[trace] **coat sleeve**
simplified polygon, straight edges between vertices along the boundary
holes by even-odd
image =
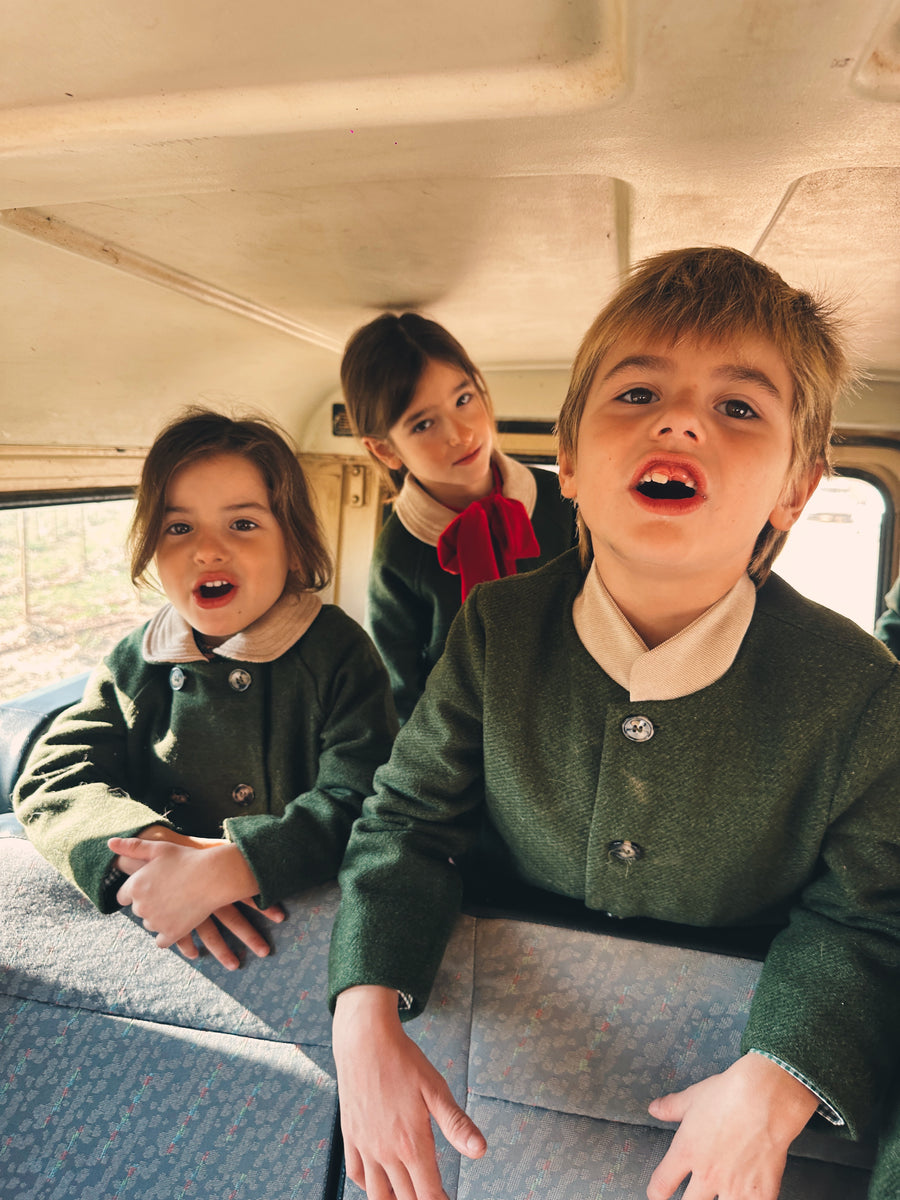
[[[231,818],[224,822],[225,836],[239,846],[261,889],[256,901],[264,907],[337,875],[353,823],[372,789],[375,769],[388,759],[397,727],[387,674],[367,634],[342,614],[337,615],[321,638],[315,655],[306,665],[314,676],[319,705],[318,754],[313,787],[288,801],[282,815],[257,814]],[[310,720],[310,713],[297,713],[297,720]]]
[[[376,554],[371,564],[368,587],[368,624],[375,644],[387,669],[397,714],[401,724],[408,720],[424,688],[428,672],[427,651],[433,636],[434,604],[416,592],[409,577],[396,562]]]
[[[861,1133],[897,1059],[900,1048],[900,1027],[897,1020],[900,988],[900,671],[894,670],[890,682],[874,694],[849,740],[850,748],[833,803],[832,819],[822,846],[819,869],[792,912],[788,926],[777,936],[766,958],[743,1041],[743,1050],[758,1049],[795,1068],[840,1113],[853,1137]]]
[[[32,844],[63,875],[80,888],[103,913],[117,909],[113,891],[103,885],[114,860],[106,844],[109,836],[133,836],[151,824],[172,824],[153,809],[131,797],[128,790],[127,725],[122,705],[130,703],[117,685],[109,659],[91,674],[81,701],[59,715],[35,745],[13,792],[13,807]]]
[[[330,1001],[332,1008],[339,992],[361,983],[393,987],[413,998],[408,1016],[416,1016],[423,1009],[460,906],[462,887],[457,863],[474,845],[478,813],[484,798],[482,703],[484,635],[477,611],[477,588],[453,623],[444,654],[432,672],[425,691],[413,715],[398,736],[390,761],[376,773],[376,795],[367,801],[352,834],[340,876],[342,901],[332,938],[330,968]]]

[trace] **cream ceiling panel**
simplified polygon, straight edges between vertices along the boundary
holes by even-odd
[[[0,334],[3,362],[0,415],[0,444],[88,444],[133,446],[149,444],[163,420],[187,403],[258,408],[277,416],[294,433],[305,424],[309,392],[319,397],[335,383],[335,355],[117,271],[0,229],[0,257],[4,286],[0,295]]]
[[[900,362],[900,166],[821,172],[802,178],[791,190],[755,253],[787,278],[836,299],[851,319],[856,350],[861,362],[875,371],[896,372]]]
[[[75,16],[70,0],[8,0],[4,7],[4,38],[10,62],[0,85],[0,105],[14,107],[230,88],[275,87],[295,83],[405,77],[511,68],[527,69],[541,62],[557,68],[595,56],[598,47],[615,36],[617,5],[590,0],[517,0],[514,8],[477,0],[381,0],[376,4],[361,4],[356,0],[330,0],[329,4],[259,0],[243,5],[214,0],[153,0],[81,0]]]
[[[615,182],[579,176],[508,179],[439,178],[367,183],[292,191],[221,193],[134,200],[114,205],[70,205],[47,211],[7,213],[8,221],[67,250],[90,255],[119,270],[142,272],[151,282],[181,290],[193,280],[196,298],[242,312],[300,337],[339,352],[349,332],[373,313],[387,307],[428,309],[448,324],[483,363],[567,363],[605,294],[618,278],[621,252]]]

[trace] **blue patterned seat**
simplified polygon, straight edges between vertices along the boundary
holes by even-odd
[[[173,951],[161,951],[128,912],[102,916],[20,839],[0,839],[0,1085],[3,1095],[0,1171],[2,1200],[153,1200],[179,1196],[216,1200],[351,1199],[362,1193],[341,1179],[335,1080],[325,999],[328,944],[339,893],[334,885],[313,889],[288,904],[288,921],[267,928],[274,953],[229,973],[208,956],[192,964]],[[451,1200],[640,1200],[672,1133],[645,1112],[652,1096],[685,1086],[734,1060],[760,966],[753,961],[525,921],[464,916],[458,923],[425,1014],[407,1027],[489,1139],[488,1155],[472,1163],[439,1144],[441,1172]],[[863,1200],[872,1153],[815,1121],[793,1146],[781,1200]]]

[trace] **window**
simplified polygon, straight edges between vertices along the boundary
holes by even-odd
[[[800,519],[790,533],[785,548],[775,563],[774,571],[804,595],[845,615],[870,632],[883,607],[882,597],[883,587],[882,560],[888,506],[880,487],[867,479],[847,474],[823,480],[807,505]]]
[[[158,593],[137,594],[130,581],[125,543],[134,503],[129,492],[116,496],[44,503],[16,508],[0,508],[0,701],[5,701],[94,667],[123,635],[145,620],[161,605]]]

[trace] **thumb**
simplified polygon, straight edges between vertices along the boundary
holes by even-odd
[[[428,1106],[437,1125],[449,1143],[459,1152],[470,1158],[480,1158],[487,1149],[486,1139],[475,1124],[453,1099],[448,1088],[435,1094]]]
[[[648,1106],[648,1113],[656,1119],[666,1122],[681,1122],[688,1107],[688,1095],[690,1088],[681,1092],[673,1093],[654,1099]]]

